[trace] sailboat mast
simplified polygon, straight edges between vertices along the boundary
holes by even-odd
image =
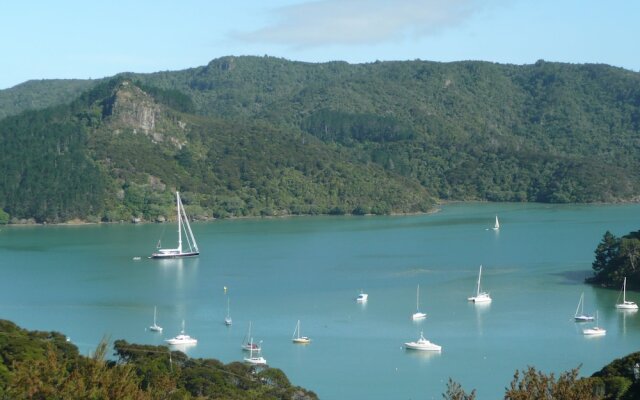
[[[481,279],[482,265],[481,265],[479,270],[479,274],[477,284],[477,296],[479,296],[480,292],[480,285]]]
[[[180,192],[176,191],[176,205],[177,209],[178,225],[178,252],[182,254],[182,235],[181,218],[182,220],[181,213],[181,202],[180,198],[179,193]]]
[[[181,206],[181,212],[180,219],[184,218],[184,224],[186,227],[186,231],[188,235],[187,239],[189,243],[190,249],[192,245],[193,247],[192,251],[199,252],[197,244],[194,236],[190,227],[190,224],[187,216],[183,206]]]
[[[623,284],[623,304],[626,303],[626,277],[624,277]]]

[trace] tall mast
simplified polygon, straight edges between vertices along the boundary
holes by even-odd
[[[187,216],[183,206],[182,207],[182,213],[181,217],[185,218],[184,219],[184,223],[187,229],[188,235],[187,239],[189,243],[190,249],[192,244],[193,245],[193,249],[191,249],[196,251],[194,252],[199,252],[197,244],[194,236],[190,227],[190,224]]]
[[[481,278],[482,264],[480,267],[478,279],[477,286],[477,295],[481,294],[480,293],[480,286]]]
[[[181,202],[180,198],[179,193],[180,192],[176,191],[176,205],[177,209],[178,225],[178,252],[182,254],[182,238],[181,231],[182,233],[181,221],[182,217],[181,216],[181,208],[180,206]]]

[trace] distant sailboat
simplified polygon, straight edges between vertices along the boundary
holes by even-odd
[[[482,292],[481,289],[481,279],[482,265],[480,265],[479,273],[477,283],[477,290],[476,295],[468,298],[468,300],[473,302],[476,303],[487,303],[492,301],[492,300],[488,292]]]
[[[292,342],[298,344],[308,344],[312,341],[309,337],[305,336],[300,336],[300,320],[298,320],[297,323],[294,333],[292,337]]]
[[[574,316],[574,320],[577,322],[586,322],[593,321],[595,317],[588,315],[584,314],[584,293],[582,293],[579,302]]]
[[[583,335],[588,336],[601,336],[606,335],[606,330],[598,326],[598,313],[596,310],[596,319],[595,317],[596,322],[594,327],[588,328],[583,330]]]
[[[250,320],[249,325],[249,327],[246,335],[241,345],[242,349],[246,351],[259,352],[261,351],[261,347],[257,344],[253,342],[253,339],[251,335],[251,329],[252,325]]]
[[[160,240],[158,243],[158,248],[157,252],[153,253],[150,258],[160,259],[173,258],[190,257],[199,255],[198,247],[190,227],[190,224],[180,198],[179,192],[176,192],[176,201],[178,230],[178,244],[177,248],[171,249],[164,249],[160,248]],[[184,235],[187,242],[188,250],[183,250],[183,244],[182,239],[184,230]]]
[[[156,321],[157,311],[157,307],[154,306],[154,313],[153,326],[152,324],[149,328],[149,330],[156,332],[162,332],[163,330],[163,328],[161,326],[157,325]]]
[[[634,310],[638,310],[638,306],[635,302],[629,301],[626,300],[626,277],[624,277],[622,292],[623,299],[622,303],[615,304],[617,309],[628,310],[632,311]]]
[[[230,326],[232,325],[232,319],[230,316],[230,306],[229,299],[227,296],[227,314],[224,320],[225,324],[225,325]]]
[[[418,283],[417,290],[416,310],[416,312],[412,315],[412,319],[415,320],[421,320],[426,318],[427,316],[427,314],[419,311],[419,285]]]
[[[500,229],[500,226],[497,214],[495,217],[495,224],[493,228],[492,229],[497,231],[498,230]]]

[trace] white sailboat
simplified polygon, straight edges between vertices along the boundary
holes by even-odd
[[[230,301],[228,297],[227,298],[227,314],[224,320],[225,325],[230,326],[232,325],[232,319],[230,316]]]
[[[419,311],[419,285],[418,283],[417,290],[416,310],[416,311],[412,316],[413,321],[417,320],[421,320],[426,318],[427,316],[427,314]]]
[[[626,300],[626,277],[624,277],[622,291],[623,299],[622,303],[617,303],[616,306],[617,309],[628,310],[638,310],[638,306],[635,302],[629,301]]]
[[[594,317],[590,315],[586,315],[584,312],[584,293],[582,293],[574,316],[574,320],[577,322],[586,322],[593,321]]]
[[[183,319],[182,324],[182,329],[180,333],[181,334],[179,334],[173,338],[167,339],[164,341],[171,345],[193,345],[197,344],[197,339],[193,338],[185,333],[185,323]]]
[[[161,326],[157,325],[156,321],[157,311],[157,307],[154,306],[154,313],[153,326],[152,324],[149,328],[149,330],[156,332],[162,332],[163,330],[163,328]]]
[[[261,347],[257,344],[253,342],[253,338],[251,336],[251,330],[252,324],[250,320],[249,325],[249,327],[246,335],[242,343],[241,348],[246,351],[256,352],[260,352],[261,351]]]
[[[298,320],[297,323],[294,333],[292,337],[292,342],[298,344],[308,344],[312,341],[309,337],[305,336],[300,336],[300,320]]]
[[[498,229],[499,231],[500,227],[499,221],[497,215],[495,217],[495,223],[493,228],[492,229],[497,231]]]
[[[409,350],[431,351],[435,351],[440,352],[442,348],[441,346],[435,344],[424,338],[423,333],[424,332],[420,332],[420,337],[417,341],[409,342],[404,343],[405,348]]]
[[[250,364],[255,365],[266,365],[267,363],[266,359],[264,357],[260,356],[254,356],[253,354],[254,350],[250,350],[250,352],[249,357],[244,357],[244,361]],[[250,343],[251,347],[253,344],[252,338],[250,342]]]
[[[176,192],[176,201],[178,230],[178,244],[177,248],[171,249],[166,249],[158,248],[157,252],[153,253],[150,258],[161,259],[171,258],[190,257],[199,255],[198,247],[190,227],[190,224],[180,198],[179,192]],[[183,249],[183,231],[188,246],[188,250]]]
[[[598,326],[598,313],[596,310],[596,316],[595,320],[596,322],[594,327],[588,328],[583,330],[583,335],[588,336],[601,336],[606,335],[606,330]]]
[[[479,273],[477,283],[477,290],[476,295],[468,298],[468,301],[471,301],[475,303],[487,303],[492,301],[492,300],[488,292],[482,292],[481,289],[481,279],[482,265],[480,265]]]
[[[362,289],[360,293],[356,298],[356,302],[361,303],[366,303],[368,299],[368,294],[362,292]]]

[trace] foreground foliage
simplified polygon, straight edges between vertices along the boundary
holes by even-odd
[[[563,372],[556,378],[554,373],[547,374],[531,366],[521,371],[515,371],[513,379],[505,391],[504,400],[631,400],[640,398],[640,357],[640,353],[633,353],[620,359],[615,360],[590,377],[578,378],[579,368]],[[459,383],[449,379],[446,392],[442,394],[445,400],[474,400],[476,395],[475,390],[468,394],[464,391]],[[638,364],[638,376],[634,376],[634,368]]]
[[[277,369],[268,368],[258,371],[241,363],[224,364],[213,359],[190,359],[183,353],[161,346],[134,345],[120,340],[115,342],[117,361],[107,360],[108,344],[103,340],[91,357],[80,356],[76,347],[68,342],[63,335],[53,332],[32,332],[21,329],[10,321],[0,320],[0,398],[15,399],[130,399],[141,400],[164,399],[296,399],[305,400],[318,398],[314,393],[291,385],[284,373]]]

